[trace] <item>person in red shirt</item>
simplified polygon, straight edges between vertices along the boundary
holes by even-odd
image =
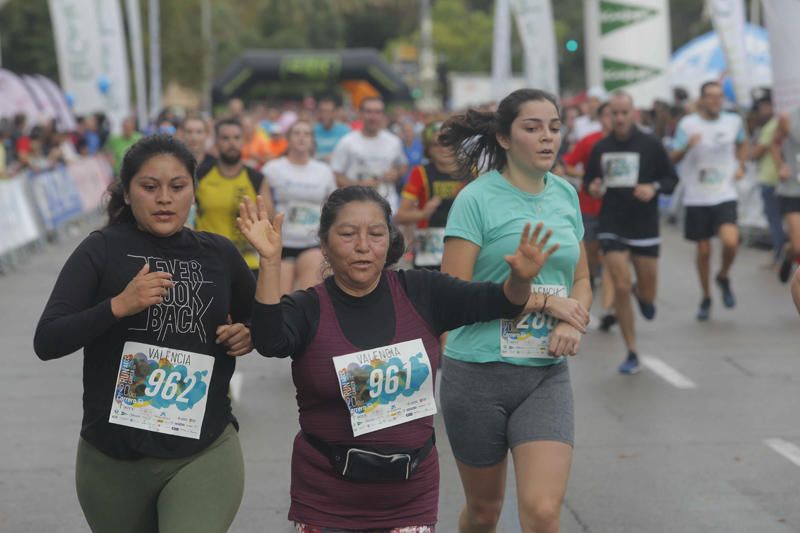
[[[600,330],[607,331],[617,322],[613,313],[614,295],[613,284],[607,269],[602,267],[602,261],[599,242],[596,237],[598,218],[602,205],[602,198],[593,198],[582,187],[578,187],[579,202],[585,230],[584,238],[591,275],[592,284],[594,285],[594,278],[602,269],[602,297],[601,302],[604,313],[600,325]],[[610,109],[604,102],[598,109],[602,130],[588,134],[579,140],[562,158],[567,175],[578,178],[582,178],[594,145],[612,130],[612,119]]]
[[[425,154],[429,162],[423,165],[418,165],[413,168],[403,189],[400,206],[394,220],[395,224],[416,224],[414,239],[414,267],[439,270],[444,246],[444,231],[449,211],[456,196],[467,183],[455,176],[457,169],[456,160],[451,150],[438,144],[438,137],[442,122],[435,122],[428,125],[423,132],[422,137]]]

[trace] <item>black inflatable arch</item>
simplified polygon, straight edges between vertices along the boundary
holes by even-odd
[[[245,96],[252,87],[265,82],[300,81],[337,83],[348,80],[361,80],[369,82],[387,102],[407,102],[412,100],[409,88],[384,60],[375,49],[350,49],[346,50],[247,50],[214,82],[212,90],[213,105],[220,105],[232,98]]]

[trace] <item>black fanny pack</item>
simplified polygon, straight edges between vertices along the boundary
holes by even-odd
[[[398,451],[391,453],[381,450],[343,446],[331,445],[312,435],[303,432],[303,438],[313,447],[328,458],[331,465],[338,474],[347,479],[361,481],[397,481],[409,479],[418,466],[430,452],[435,444],[435,431],[420,449],[409,451]]]

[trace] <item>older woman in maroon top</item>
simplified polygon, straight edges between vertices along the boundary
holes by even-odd
[[[510,274],[503,284],[465,282],[438,272],[421,270],[401,271],[387,270],[403,255],[403,236],[391,223],[391,208],[373,188],[356,186],[334,191],[323,206],[319,232],[321,248],[332,273],[321,285],[280,298],[281,214],[270,224],[264,202],[242,204],[238,226],[260,254],[260,267],[251,332],[257,351],[268,357],[292,357],[293,379],[296,387],[301,430],[295,439],[291,467],[291,507],[288,515],[300,532],[360,531],[418,533],[433,532],[437,519],[439,473],[432,416],[436,411],[433,390],[440,357],[439,336],[446,331],[471,323],[518,316],[531,294],[531,282],[557,246],[544,250],[550,232],[540,239],[541,224],[531,233],[527,225],[516,250],[509,250]]]

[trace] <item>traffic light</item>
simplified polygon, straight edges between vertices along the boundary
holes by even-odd
[[[573,39],[569,39],[565,44],[565,47],[568,52],[572,53],[576,52],[579,48],[579,44],[577,40]]]

